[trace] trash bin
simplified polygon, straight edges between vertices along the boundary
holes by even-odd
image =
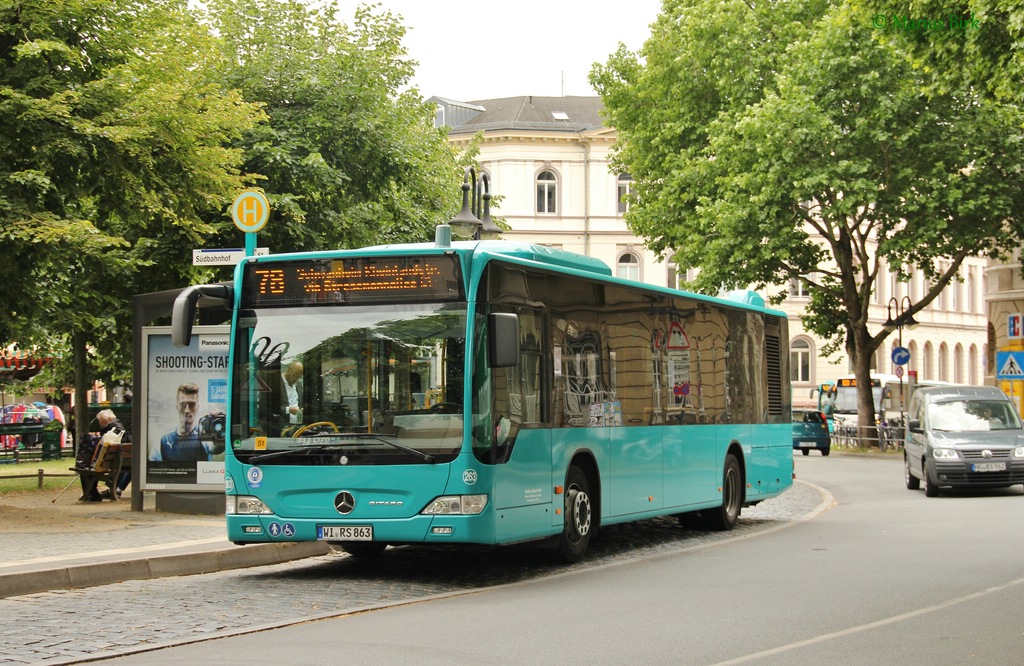
[[[58,460],[61,456],[61,431],[43,431],[42,440],[42,460]]]

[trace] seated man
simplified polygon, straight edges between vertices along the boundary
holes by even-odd
[[[79,453],[76,459],[76,467],[85,469],[91,467],[97,447],[103,442],[105,437],[110,441],[115,440],[122,444],[130,444],[131,437],[112,410],[107,409],[99,412],[95,418],[101,429],[98,435],[85,434],[81,443]],[[79,501],[100,501],[104,498],[110,498],[111,488],[100,494],[95,484],[90,484],[86,477],[82,475],[81,479],[83,494]],[[131,481],[131,473],[127,471],[120,473],[116,481],[114,490],[119,497]]]

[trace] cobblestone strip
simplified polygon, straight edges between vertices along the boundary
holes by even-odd
[[[584,562],[570,567],[552,563],[546,552],[532,547],[410,547],[390,549],[378,561],[361,561],[340,552],[284,564],[201,575],[128,582],[78,590],[55,591],[0,600],[0,612],[5,619],[5,631],[0,638],[0,664],[65,664],[241,633],[435,596],[536,579],[545,575],[586,570],[746,536],[791,523],[822,505],[822,495],[813,487],[799,482],[783,496],[744,510],[738,527],[730,533],[683,529],[674,518],[661,518],[603,528]]]

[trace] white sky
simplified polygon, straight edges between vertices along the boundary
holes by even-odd
[[[525,95],[550,96],[595,95],[586,78],[594,62],[605,63],[621,41],[631,50],[639,49],[650,33],[649,26],[659,14],[662,0],[631,0],[623,6],[590,0],[514,0],[508,3],[491,0],[378,0],[381,8],[399,16],[407,31],[403,42],[411,59],[419,62],[413,84],[418,86],[423,97],[439,96],[462,101]],[[349,23],[357,7],[368,2],[339,0],[340,19]]]

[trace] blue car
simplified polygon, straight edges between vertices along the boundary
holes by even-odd
[[[792,414],[793,440],[793,450],[799,449],[805,455],[809,455],[811,450],[819,450],[824,457],[830,454],[831,438],[829,433],[828,422],[825,414],[815,409],[793,409]]]

